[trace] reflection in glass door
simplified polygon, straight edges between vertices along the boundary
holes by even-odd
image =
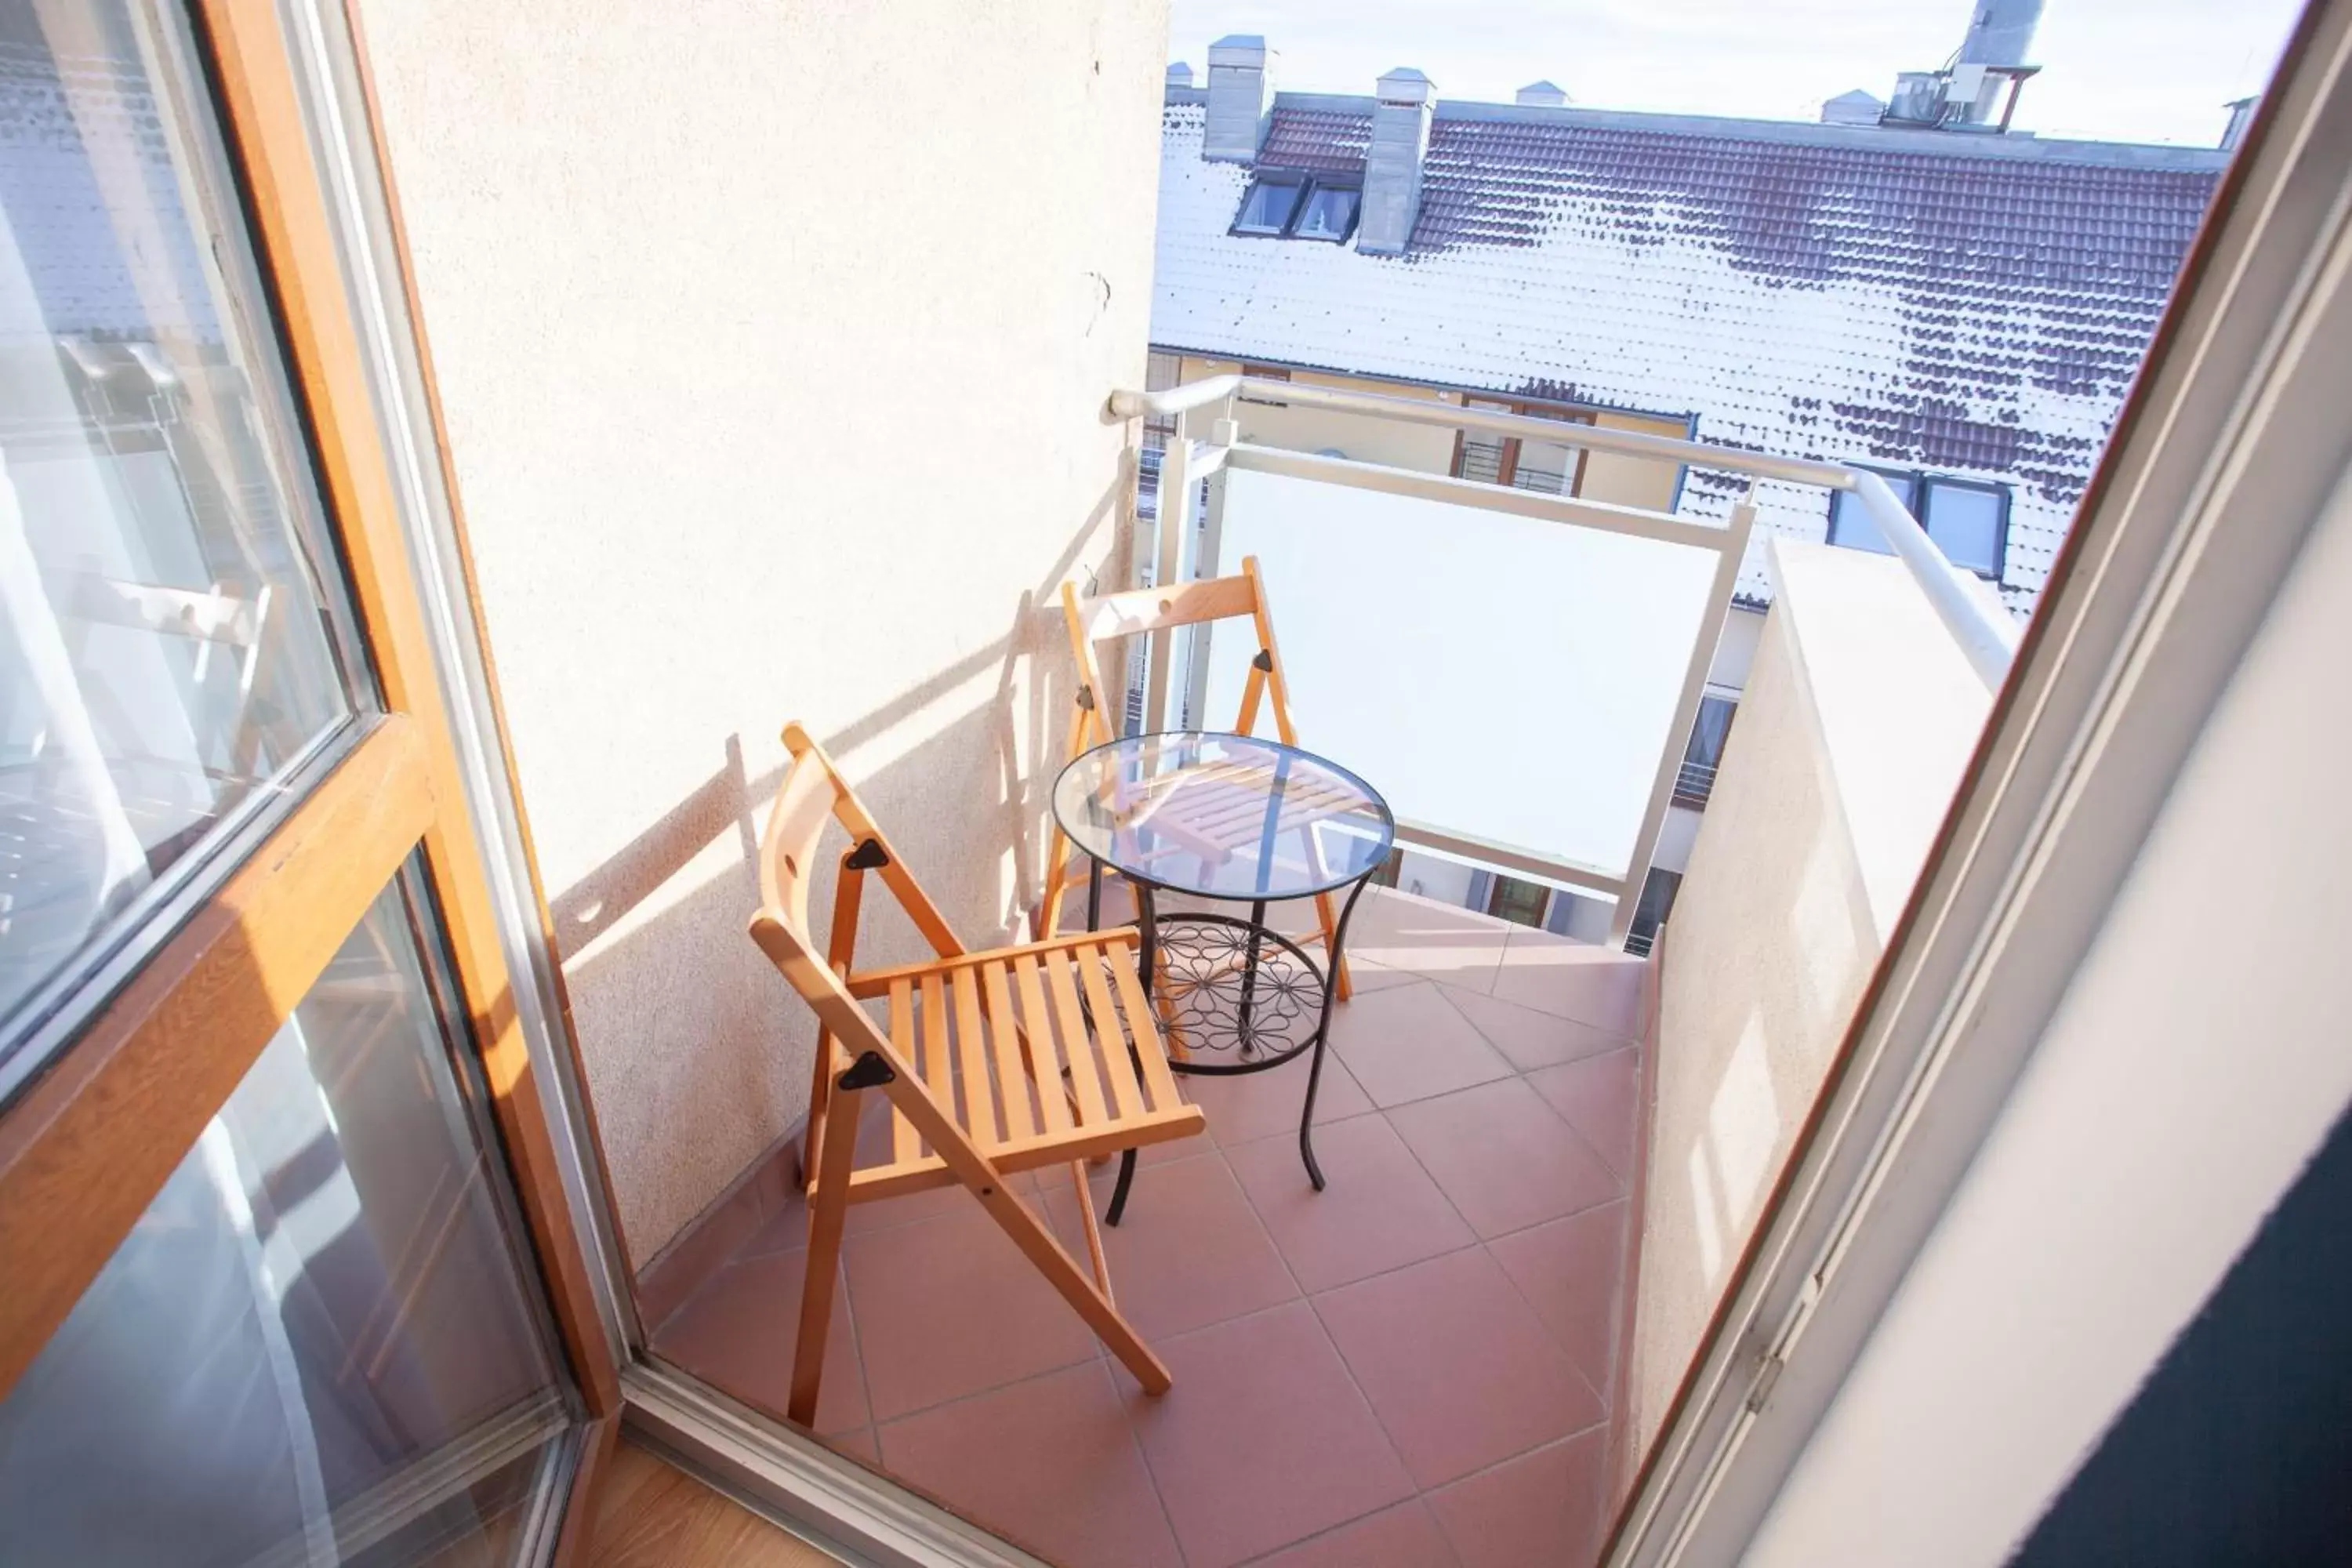
[[[0,0],[0,1053],[12,1055],[82,986],[92,963],[140,928],[240,814],[267,804],[275,779],[347,725],[367,697],[351,616],[318,572],[331,560],[257,279],[236,245],[236,208],[211,130],[167,65],[161,23],[119,0]],[[0,1089],[37,1064],[0,1063]]]
[[[541,1312],[530,1288],[473,1078],[446,1023],[446,994],[403,886],[387,889],[238,1085],[0,1411],[0,1510],[13,1562],[202,1565],[260,1562],[418,1561],[463,1542],[480,1548],[516,1531],[530,1489],[470,1489],[484,1476],[546,1464],[568,1415]]]
[[[170,0],[0,0],[0,1558],[71,1563],[509,1563],[544,1552],[580,1448],[583,1366],[558,1333],[545,1280],[565,1253],[521,1216],[514,1068],[489,1082],[471,1019],[506,979],[475,945],[453,944],[440,911],[474,895],[480,869],[447,847],[470,833],[440,710],[388,711],[385,691],[433,689],[384,582],[407,558],[343,486],[331,518],[303,428],[373,431],[364,418],[320,419],[320,386],[290,372],[215,103],[190,22]],[[276,26],[264,5],[237,11],[228,33]],[[262,221],[285,222],[284,184]]]

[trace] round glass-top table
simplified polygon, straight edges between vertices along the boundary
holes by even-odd
[[[1178,731],[1129,737],[1081,754],[1060,773],[1052,795],[1055,817],[1076,847],[1090,858],[1088,926],[1098,922],[1100,875],[1106,866],[1126,877],[1136,895],[1140,975],[1159,1006],[1174,1071],[1196,1074],[1255,1074],[1313,1052],[1300,1128],[1300,1153],[1316,1189],[1325,1184],[1311,1145],[1311,1119],[1348,921],[1364,886],[1390,858],[1394,837],[1393,816],[1377,791],[1349,769],[1294,746],[1233,733]],[[1322,964],[1265,919],[1269,903],[1313,898],[1325,953]],[[1126,1154],[1107,1219],[1117,1225],[1132,1182],[1133,1152]],[[1197,908],[1202,900],[1249,903],[1247,919]],[[1177,896],[1178,908],[1160,910],[1160,894]],[[1346,901],[1334,917],[1333,896],[1344,889]]]

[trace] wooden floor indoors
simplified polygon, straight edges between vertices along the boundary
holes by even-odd
[[[615,1450],[598,1488],[596,1522],[585,1568],[830,1568],[835,1560],[725,1498],[640,1447],[625,1440]]]

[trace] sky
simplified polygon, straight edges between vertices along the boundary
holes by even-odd
[[[1581,107],[1814,121],[1822,100],[1858,86],[1885,100],[1898,70],[1938,68],[1955,52],[1973,10],[1969,0],[1173,0],[1171,59],[1188,62],[1204,85],[1207,44],[1229,33],[1260,33],[1278,54],[1277,86],[1288,90],[1369,93],[1380,73],[1401,65],[1420,68],[1436,83],[1440,98],[1509,102],[1519,85],[1549,78]],[[2025,86],[2014,125],[2044,136],[2214,145],[2228,117],[2223,103],[2261,90],[2300,8],[2299,0],[2048,0],[2029,60],[2044,68]]]

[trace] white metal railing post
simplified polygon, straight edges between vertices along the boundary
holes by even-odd
[[[1213,406],[1209,441],[1196,457],[1192,470],[1202,476],[1202,520],[1194,539],[1189,578],[1208,578],[1224,574],[1222,556],[1226,485],[1226,460],[1238,437],[1235,413],[1238,394],[1229,394]],[[1206,693],[1214,623],[1202,622],[1187,628],[1185,660],[1184,709],[1195,725],[1204,723]]]
[[[1622,947],[1641,900],[1680,769],[1684,750],[1696,721],[1755,521],[1755,489],[1752,484],[1745,496],[1731,508],[1707,599],[1705,618],[1693,641],[1693,647],[1627,868],[1624,893],[1616,903],[1611,920],[1607,945]]]
[[[1154,586],[1163,588],[1173,585],[1181,576],[1184,543],[1192,515],[1192,407],[1176,409],[1174,428],[1162,455],[1156,504]],[[1167,710],[1174,639],[1171,629],[1164,626],[1149,634],[1147,699],[1143,728],[1147,732],[1169,729]]]

